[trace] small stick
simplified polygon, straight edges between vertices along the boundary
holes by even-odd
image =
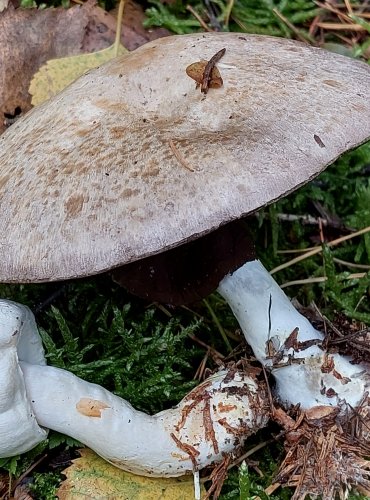
[[[206,66],[204,70],[201,86],[201,92],[205,94],[207,94],[209,88],[209,84],[211,79],[211,74],[217,62],[222,58],[226,51],[226,48],[224,48],[219,51],[208,61]]]
[[[32,464],[28,468],[12,485],[11,483],[11,492],[13,493],[17,487],[17,486],[21,484],[24,478],[28,476],[32,470],[38,466],[47,456],[47,454],[45,454],[42,456]]]
[[[304,37],[294,25],[284,16],[281,13],[277,8],[273,8],[275,9],[272,9],[273,13],[295,34],[298,39],[306,44],[309,44],[308,40]]]
[[[206,349],[207,349],[207,352],[209,352],[222,360],[223,358],[224,360],[225,356],[212,347],[207,344],[192,334],[188,334],[189,338],[193,339],[192,340],[200,345]]]
[[[325,3],[321,3],[318,1],[313,2],[318,6],[335,14],[342,20],[347,21],[351,23],[352,22],[351,18],[347,15],[341,12],[330,5],[331,4]]]
[[[314,37],[317,30],[317,24],[320,20],[321,18],[320,16],[316,16],[313,20],[310,25],[309,30],[308,32],[311,37]]]
[[[283,269],[290,267],[290,266],[308,258],[322,251],[322,246],[318,246],[302,255],[298,256],[295,258],[287,262],[276,267],[270,271],[270,274],[273,274]],[[358,231],[331,241],[326,243],[327,246],[330,247],[337,245],[343,242],[366,233],[370,232],[370,226],[362,229]]]
[[[370,270],[370,265],[362,264],[358,264],[350,262],[334,257],[333,256],[333,261],[337,263],[348,267],[355,268],[359,269]]]
[[[237,459],[231,464],[230,463],[229,469],[237,465],[243,461],[248,458],[253,454],[262,449],[268,445],[274,443],[276,443],[276,439],[270,439],[268,440],[260,443],[252,448]]]
[[[117,24],[115,40],[114,45],[114,54],[117,58],[120,45],[121,36],[122,26],[123,13],[125,4],[125,0],[120,0],[118,11],[117,20]]]
[[[207,351],[201,362],[196,371],[193,377],[193,380],[197,380],[201,381],[204,374],[205,370],[209,355],[209,350],[207,350]]]
[[[213,309],[209,303],[206,299],[203,299],[203,302],[208,310],[214,322],[220,333],[229,352],[229,353],[233,350],[226,333],[222,325]]]
[[[170,139],[168,142],[170,148],[172,152],[180,164],[188,170],[192,172],[194,172],[194,170],[186,161],[181,155],[177,148],[176,147],[173,141]]]
[[[328,30],[336,30],[334,31],[340,30],[355,31],[357,32],[366,31],[365,27],[358,24],[346,24],[336,23],[324,22],[321,22],[317,23],[318,28],[319,27]]]
[[[227,5],[225,11],[225,16],[224,23],[225,27],[228,27],[232,10],[233,10],[234,4],[234,0],[228,0]]]
[[[344,0],[345,5],[349,15],[353,15],[353,12],[351,4],[349,0]]]
[[[278,219],[284,222],[291,222],[300,221],[304,224],[311,225],[316,225],[320,223],[321,220],[321,224],[325,226],[331,225],[328,221],[328,220],[315,217],[308,215],[298,215],[292,214],[280,213],[276,215]]]
[[[195,11],[191,5],[187,5],[186,8],[195,18],[199,23],[204,30],[208,32],[212,32],[213,31],[204,21],[199,14]]]
[[[315,249],[319,247],[315,246],[311,246],[313,247],[299,248],[293,249],[277,250],[277,254],[297,254],[307,253],[307,252]]]
[[[327,277],[325,276],[321,276],[323,277],[318,277],[303,279],[291,281],[284,283],[279,287],[284,288],[285,288],[289,286],[301,285],[315,283],[319,283],[327,281]],[[367,273],[354,273],[345,277],[346,280],[355,279],[360,279],[365,277]]]

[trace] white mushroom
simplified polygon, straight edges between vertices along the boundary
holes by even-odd
[[[32,448],[47,437],[47,431],[39,426],[35,416],[26,390],[23,373],[19,365],[19,358],[41,365],[45,364],[41,342],[35,334],[33,317],[27,307],[8,301],[0,300],[0,457],[8,457],[22,453]]]
[[[0,456],[6,457],[26,451],[46,437],[46,432],[38,425],[70,435],[89,446],[104,458],[118,467],[138,474],[154,476],[177,476],[194,472],[223,460],[225,454],[237,454],[247,437],[265,425],[268,419],[268,410],[264,388],[251,377],[236,369],[222,370],[206,380],[187,395],[176,407],[151,416],[135,410],[130,404],[101,387],[83,380],[64,370],[45,365],[41,343],[32,314],[28,308],[2,299],[0,303],[1,349],[3,350],[0,364],[1,386],[1,399]],[[17,342],[20,349],[17,356]]]
[[[368,65],[342,56],[283,39],[232,33],[210,33],[160,39],[83,76],[60,94],[22,118],[0,137],[0,230],[2,235],[0,280],[4,282],[49,281],[90,275],[143,259],[187,242],[257,210],[309,181],[344,152],[368,140],[370,136],[370,73]],[[245,288],[244,271],[249,274],[248,264],[221,283],[220,291],[230,301],[260,360],[269,364],[265,351],[267,340],[279,350],[296,326],[308,339],[321,337],[290,309],[261,269],[255,289]],[[355,405],[366,387],[342,358],[333,358],[344,386],[339,388],[333,371],[323,376],[317,371],[322,360],[319,347],[311,346],[303,351],[304,365],[275,369],[282,400],[298,399],[283,388],[283,380],[297,375],[308,395],[307,408],[314,402],[332,404],[342,397]],[[227,50],[217,65],[224,84],[202,95],[185,72],[188,66],[202,59],[210,59],[223,48]],[[253,312],[236,297],[233,292],[255,300],[255,312],[260,305],[269,318],[281,306],[294,318],[283,331],[280,319],[266,331],[266,319],[259,325]],[[49,426],[42,395],[33,392],[34,377],[28,377],[34,400],[40,401],[40,422]],[[113,402],[105,396],[109,407],[99,410],[101,417],[87,417],[97,428],[112,412]],[[49,372],[52,368],[24,365],[25,373],[43,369]],[[62,372],[67,384],[75,378]],[[354,388],[360,392],[357,399],[348,388]],[[189,470],[195,466],[188,459]],[[120,402],[128,412],[130,407]],[[311,372],[310,363],[317,367]]]
[[[370,415],[370,369],[367,363],[352,364],[350,358],[336,353],[328,353],[322,345],[323,335],[312,327],[305,317],[299,314],[265,268],[257,261],[251,261],[221,281],[218,290],[228,302],[239,322],[247,341],[252,347],[257,357],[274,375],[276,381],[275,396],[288,409],[293,405],[299,405],[300,415],[297,421],[278,410],[273,411],[273,416],[285,429],[287,454],[282,464],[276,481],[298,488],[291,498],[297,500],[308,496],[331,500],[337,497],[346,498],[352,487],[366,494],[370,495],[370,479],[368,455],[370,439],[369,429]]]
[[[232,274],[227,276],[221,281],[218,290],[229,304],[258,360],[271,370],[276,380],[276,392],[279,399],[288,406],[299,404],[305,410],[321,405],[333,406],[346,411],[359,405],[370,386],[369,373],[364,365],[351,364],[350,358],[337,354],[327,354],[322,347],[323,334],[315,329],[294,307],[286,295],[259,261],[252,261],[247,263]]]

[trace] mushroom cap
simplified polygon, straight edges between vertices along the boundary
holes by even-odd
[[[346,57],[285,39],[232,33],[211,33],[171,37],[157,40],[87,73],[54,98],[33,110],[0,137],[0,204],[1,258],[0,282],[23,282],[56,280],[95,274],[160,252],[191,240],[228,222],[246,215],[294,190],[317,175],[340,155],[370,138],[370,69],[368,65]],[[216,65],[224,82],[221,88],[211,88],[205,97],[186,73],[187,66],[203,59],[208,60],[223,47],[227,52]]]

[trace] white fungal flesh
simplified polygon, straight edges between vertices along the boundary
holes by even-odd
[[[320,341],[324,337],[292,305],[286,295],[259,261],[252,261],[247,263],[232,274],[225,277],[220,283],[218,291],[228,302],[257,358],[264,365],[270,367],[277,383],[276,392],[281,401],[290,404],[300,403],[302,409],[308,409],[318,405],[326,405],[335,406],[344,401],[354,407],[359,404],[368,386],[368,376],[363,366],[351,364],[347,357],[337,354],[326,355],[317,344],[297,351],[292,347],[288,348],[285,344],[291,337],[293,330],[298,328],[297,342],[303,342],[316,339]],[[288,366],[277,366],[288,363]]]
[[[0,300],[0,457],[10,457],[27,451],[46,438],[48,432],[39,426],[27,397],[23,375],[18,362],[17,347],[21,334],[25,333],[25,339],[29,339],[29,358],[43,363],[43,352],[40,340],[37,341],[35,335],[29,333],[28,328],[29,309],[24,306],[8,301]]]
[[[187,395],[175,408],[150,416],[136,410],[127,402],[99,386],[85,381],[64,370],[46,366],[41,342],[32,313],[28,308],[5,300],[0,300],[0,457],[7,457],[28,451],[47,436],[46,429],[53,429],[73,437],[92,448],[101,456],[118,467],[138,474],[154,476],[177,476],[193,472],[223,460],[225,453],[233,453],[242,445],[248,436],[266,424],[268,419],[265,396],[254,379],[235,369],[221,371],[206,380]]]
[[[38,421],[42,426],[59,431],[75,438],[87,445],[108,461],[121,468],[141,475],[160,476],[179,476],[222,460],[224,453],[230,453],[243,443],[246,437],[267,423],[266,409],[262,400],[257,394],[258,386],[253,380],[237,371],[232,377],[228,371],[218,372],[187,395],[177,407],[151,416],[136,410],[127,402],[99,386],[85,381],[64,370],[46,366],[33,365],[22,362],[21,366],[24,374],[28,394]]]

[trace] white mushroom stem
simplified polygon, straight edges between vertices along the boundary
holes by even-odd
[[[118,467],[141,475],[160,476],[177,476],[193,472],[223,460],[226,453],[237,453],[247,437],[266,424],[268,419],[268,411],[265,392],[253,378],[233,368],[216,373],[189,393],[175,408],[150,416],[136,410],[127,402],[99,386],[85,381],[64,370],[46,366],[41,343],[33,316],[28,308],[5,300],[0,301],[0,457],[6,457],[29,450],[46,437],[46,431],[39,426],[55,430],[73,437],[90,447],[107,460]]]
[[[28,394],[39,424],[71,436],[84,443],[117,467],[142,475],[159,476],[177,476],[192,472],[222,460],[223,454],[235,452],[249,435],[267,423],[266,403],[256,383],[249,377],[237,371],[220,371],[190,392],[176,407],[151,416],[136,410],[127,402],[99,386],[85,381],[64,370],[56,368],[21,363]]]
[[[281,401],[290,405],[300,403],[302,409],[308,409],[318,405],[336,406],[346,403],[354,407],[358,405],[368,389],[368,374],[363,365],[351,365],[349,358],[338,354],[327,354],[314,342],[323,340],[323,335],[312,326],[293,306],[282,290],[259,261],[250,261],[220,282],[218,290],[231,307],[244,333],[246,339],[260,362],[271,370],[276,380],[276,392]],[[309,344],[301,344],[307,340]]]
[[[33,330],[34,320],[32,314],[28,308],[12,302],[0,300],[0,454],[1,458],[13,456],[24,452],[32,448],[47,437],[47,431],[41,428],[38,424],[26,394],[26,389],[22,372],[19,366],[18,355],[25,356],[25,343],[29,346],[28,355],[29,359],[40,364],[45,363],[40,339]],[[18,353],[18,346],[21,351]]]

